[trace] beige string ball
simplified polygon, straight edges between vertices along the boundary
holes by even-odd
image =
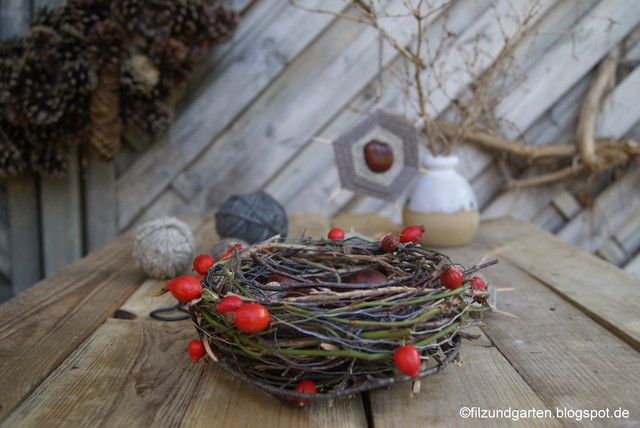
[[[163,216],[144,223],[136,229],[133,245],[133,256],[137,264],[151,277],[157,279],[165,279],[174,278],[180,275],[192,264],[195,251],[194,236],[188,225],[174,217]]]

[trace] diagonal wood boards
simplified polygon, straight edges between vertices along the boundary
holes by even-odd
[[[226,55],[216,79],[208,82],[198,95],[174,122],[167,136],[153,144],[118,180],[118,225],[120,230],[129,226],[143,208],[151,202],[164,190],[183,168],[195,160],[211,143],[271,82],[303,50],[321,33],[332,20],[330,16],[315,14],[307,16],[307,12],[292,6],[287,2],[280,2],[278,19],[266,23],[236,42]],[[311,7],[321,7],[338,11],[344,8],[344,3],[338,0],[310,0],[304,3]],[[269,2],[259,2],[246,14],[272,15],[273,4]]]

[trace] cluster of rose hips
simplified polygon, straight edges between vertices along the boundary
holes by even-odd
[[[424,226],[408,226],[398,235],[390,233],[383,236],[380,242],[381,248],[385,251],[390,252],[395,251],[400,243],[417,243],[424,233]],[[345,235],[343,230],[339,228],[332,228],[328,234],[328,239],[335,240],[344,240]]]
[[[254,304],[243,305],[242,300],[236,296],[229,296],[222,299],[216,307],[219,313],[226,315],[228,320],[238,327],[242,332],[254,332],[265,328],[270,319],[269,313],[262,305]],[[186,303],[201,298],[203,289],[201,281],[216,262],[214,258],[207,254],[200,254],[194,259],[192,270],[196,272],[198,276],[180,276],[172,280],[167,281],[161,293],[170,292],[178,301]],[[199,340],[193,340],[188,345],[188,353],[191,357],[193,362],[197,362],[207,354],[203,342]],[[234,251],[242,252],[242,246],[235,245],[220,257],[220,261],[229,260]],[[265,324],[256,330],[256,326]],[[247,306],[238,311],[241,306]]]

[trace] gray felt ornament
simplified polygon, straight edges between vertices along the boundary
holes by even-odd
[[[403,190],[407,188],[418,172],[418,151],[416,131],[412,125],[401,119],[378,110],[363,120],[353,128],[347,131],[334,141],[334,151],[342,187],[363,194],[391,201],[395,201]]]
[[[231,196],[220,208],[216,216],[216,226],[220,238],[233,237],[242,239],[251,244],[265,240],[279,234],[284,237],[288,234],[288,220],[284,208],[272,197],[263,191]]]

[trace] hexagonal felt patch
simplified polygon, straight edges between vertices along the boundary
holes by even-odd
[[[395,202],[403,189],[409,186],[419,169],[419,160],[416,133],[415,127],[403,120],[378,110],[335,140],[333,146],[341,182],[343,188],[359,193]]]

